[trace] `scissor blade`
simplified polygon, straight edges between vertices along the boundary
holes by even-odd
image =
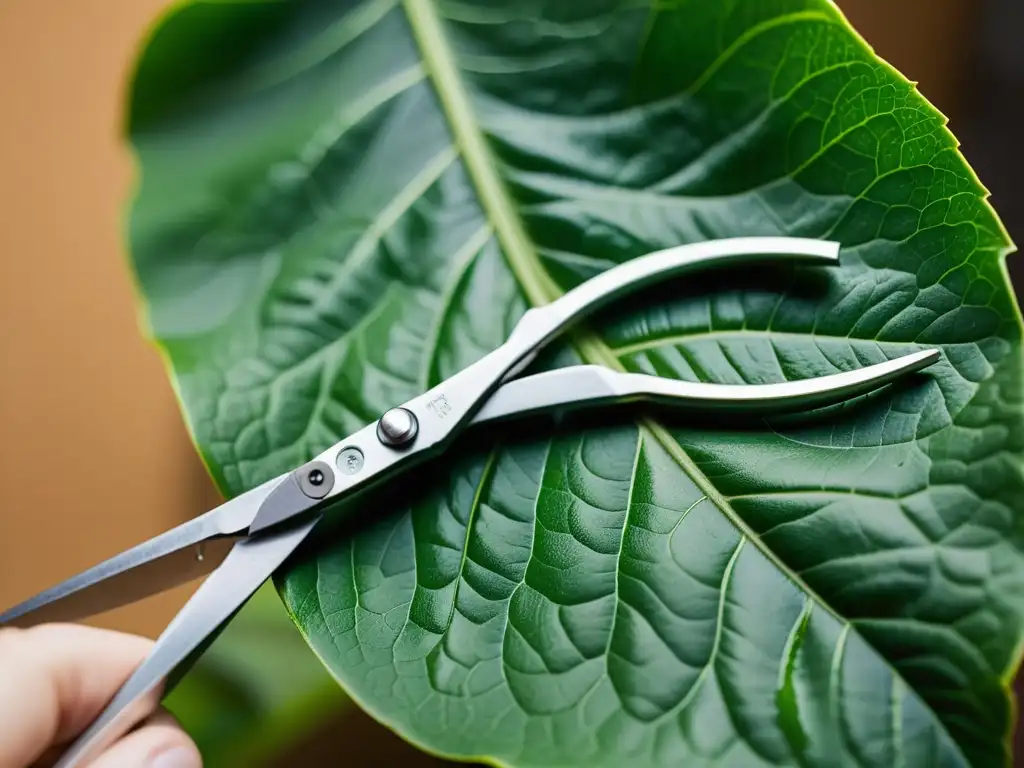
[[[201,527],[197,532],[175,530],[109,560],[63,583],[32,598],[0,615],[0,625],[23,627],[52,622],[74,622],[112,610],[184,584],[209,573],[223,561],[237,537],[209,539]]]
[[[568,410],[642,401],[660,403],[676,408],[698,409],[702,411],[734,411],[753,414],[780,413],[796,409],[811,409],[833,404],[873,391],[911,373],[919,371],[935,363],[940,357],[939,350],[925,350],[855,370],[814,378],[763,385],[727,385],[673,380],[644,374],[623,373],[599,366],[580,365],[532,375],[503,384],[475,415],[471,423],[477,425],[544,412]]]
[[[244,494],[238,496],[205,514],[155,537],[101,563],[29,599],[0,615],[0,625],[24,627],[46,622],[75,621],[122,606],[184,584],[208,573],[221,563],[232,545],[251,522],[263,501],[280,478],[276,478]]]
[[[92,725],[76,740],[53,768],[75,768],[89,764],[112,743],[137,724],[154,698],[162,694],[162,686],[167,677],[241,608],[256,591],[304,540],[321,518],[317,517],[298,526],[267,533],[257,539],[244,539],[235,544],[221,565],[200,587],[159,638],[146,660],[139,666]]]

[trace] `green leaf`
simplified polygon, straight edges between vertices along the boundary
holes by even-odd
[[[652,410],[555,423],[543,419],[467,437],[451,456],[363,500],[356,531],[326,529],[277,580],[281,595],[310,646],[360,705],[415,744],[440,754],[510,765],[985,766],[1008,763],[1013,711],[1006,684],[1017,668],[1024,608],[1021,319],[1003,264],[1012,245],[941,116],[900,74],[878,59],[828,0],[404,0],[193,3],[161,24],[141,58],[133,90],[130,136],[143,170],[131,217],[132,254],[153,335],[169,361],[198,449],[224,492],[237,493],[301,462],[499,345],[528,306],[542,304],[609,266],[655,249],[721,236],[781,234],[838,239],[845,247],[840,270],[747,269],[676,281],[605,314],[548,357],[545,366],[585,361],[664,376],[738,384],[802,378],[847,370],[926,347],[941,347],[944,361],[913,382],[810,416],[723,425]]]

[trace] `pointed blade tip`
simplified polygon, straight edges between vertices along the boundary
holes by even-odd
[[[923,368],[927,367],[937,362],[941,359],[941,350],[932,347],[931,349],[923,350],[917,353],[916,354],[917,359],[920,360],[920,367]]]
[[[901,373],[911,373],[918,372],[933,365],[941,359],[941,350],[933,348],[910,353],[894,359],[894,362],[898,363],[898,371]]]
[[[820,246],[817,255],[826,262],[838,265],[841,260],[841,255],[842,245],[837,241],[822,240],[818,242]]]

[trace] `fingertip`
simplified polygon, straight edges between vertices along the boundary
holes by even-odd
[[[151,764],[144,764],[149,768],[202,768],[202,762],[197,749],[193,745],[187,746],[177,746],[168,751],[160,752]]]
[[[162,709],[138,729],[123,738],[92,764],[92,768],[125,768],[129,766],[141,768],[202,768],[202,759],[199,751],[192,739],[183,731],[175,719],[166,710]]]

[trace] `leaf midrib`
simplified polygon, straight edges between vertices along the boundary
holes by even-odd
[[[402,0],[412,33],[454,136],[454,144],[461,151],[467,171],[476,188],[484,214],[491,223],[509,266],[531,305],[543,306],[564,294],[546,271],[524,227],[516,206],[496,171],[497,164],[474,113],[471,103],[432,0]],[[771,551],[710,482],[671,434],[653,418],[640,418],[637,424],[662,446],[696,485],[758,550],[805,594],[820,605],[848,631],[854,626]],[[602,365],[618,371],[626,371],[612,349],[580,323],[568,335],[572,346],[586,363]],[[970,763],[938,714],[927,701],[921,699],[966,765]],[[907,684],[900,673],[877,649],[877,656],[890,670],[894,677]]]
[[[511,269],[531,304],[540,307],[558,298],[563,292],[547,273],[523,226],[516,207],[495,170],[497,163],[489,149],[475,116],[432,0],[403,0],[412,30],[455,137],[455,143],[461,150],[469,174],[477,188],[486,217],[490,220]],[[768,549],[696,466],[682,448],[660,424],[653,419],[643,418],[639,422],[669,453],[698,486],[749,539],[789,577],[840,621],[846,621]],[[583,330],[581,323],[570,336],[572,344],[585,362],[625,371],[615,352],[593,333]]]
[[[447,42],[432,0],[403,0],[410,27],[454,135],[455,144],[462,152],[468,172],[476,187],[486,216],[490,219],[512,270],[531,303],[536,306],[551,302],[562,293],[542,268],[516,210],[494,168],[496,164],[473,113],[470,102]]]

